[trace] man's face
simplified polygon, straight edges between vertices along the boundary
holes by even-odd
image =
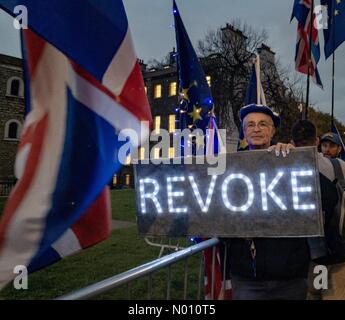
[[[342,148],[333,142],[329,141],[323,141],[321,144],[321,151],[323,155],[329,158],[337,158]]]
[[[271,117],[263,113],[250,113],[244,118],[243,125],[244,136],[246,139],[249,146],[258,149],[264,149],[269,147],[272,138],[275,132],[275,129]]]

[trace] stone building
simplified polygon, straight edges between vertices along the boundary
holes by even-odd
[[[24,113],[24,87],[22,65],[21,59],[0,54],[0,183],[2,183],[14,180],[14,161],[17,148],[23,123]]]

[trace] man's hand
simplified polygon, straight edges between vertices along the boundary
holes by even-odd
[[[277,145],[273,145],[268,148],[268,152],[276,151],[275,152],[277,157],[278,156],[280,155],[280,153],[285,157],[290,153],[290,149],[296,148],[291,144],[290,143],[286,144],[282,143],[277,143]]]

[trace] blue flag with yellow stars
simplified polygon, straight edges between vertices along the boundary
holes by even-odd
[[[224,151],[224,144],[222,137],[218,136],[218,130],[214,113],[214,105],[210,90],[203,70],[186,31],[175,1],[173,3],[173,9],[177,48],[177,67],[179,78],[179,87],[180,99],[179,106],[176,110],[177,116],[177,127],[182,130],[188,128],[192,130],[197,129],[203,130],[204,136],[201,141],[197,139],[192,148],[194,154],[199,145],[204,145],[206,139],[206,148],[202,147],[201,150],[208,155],[216,154]],[[205,264],[205,284],[204,288],[205,292],[205,297],[211,296],[211,292],[214,291],[214,299],[219,299],[221,296],[226,298],[230,295],[228,290],[222,291],[223,286],[221,280],[224,278],[222,274],[223,267],[222,262],[222,258],[217,259],[214,268],[214,290],[211,290],[212,268],[210,261],[207,257],[212,257],[212,249],[204,250]],[[217,257],[224,256],[224,253],[219,246]],[[193,241],[199,242],[204,239],[198,238],[193,238]],[[183,151],[185,141],[182,141],[181,146]],[[227,276],[226,283],[231,282]],[[210,129],[207,135],[206,129]]]
[[[213,101],[209,87],[203,70],[200,64],[187,33],[175,1],[175,0],[173,2],[173,9],[177,48],[177,66],[179,77],[179,87],[180,99],[179,106],[177,109],[178,115],[177,119],[178,119],[177,127],[182,130],[186,128],[193,129],[197,128],[201,129],[205,132],[210,122],[210,117],[214,116],[213,111]]]
[[[345,0],[321,0],[321,4],[327,6],[328,16],[328,24],[327,28],[324,28],[324,49],[326,60],[341,44],[341,43],[345,41]]]

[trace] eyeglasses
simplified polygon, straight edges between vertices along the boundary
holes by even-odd
[[[257,123],[253,122],[251,122],[245,123],[244,128],[245,130],[249,130],[250,131],[254,130],[256,126],[261,130],[264,130],[269,128],[274,125],[273,124],[265,121],[261,121]]]

